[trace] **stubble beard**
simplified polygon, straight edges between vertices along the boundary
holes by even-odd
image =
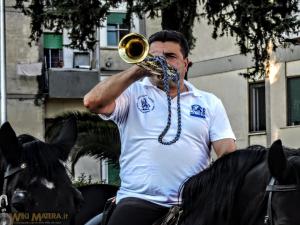
[[[149,78],[152,84],[162,90],[164,90],[164,83],[163,79],[155,75],[156,76],[152,76]],[[170,89],[177,89],[177,82],[171,81],[173,80],[168,80],[168,84]]]

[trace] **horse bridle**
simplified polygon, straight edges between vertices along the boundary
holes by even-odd
[[[21,163],[19,166],[15,167],[12,168],[11,165],[7,165],[6,170],[4,176],[4,181],[3,185],[2,194],[0,197],[0,210],[3,212],[5,212],[9,204],[8,203],[7,192],[8,178],[9,178],[25,169],[27,167],[26,163]]]
[[[2,193],[0,197],[0,212],[5,212],[8,206],[9,206],[8,202],[7,193],[8,177],[9,178],[18,173],[22,171],[27,168],[27,164],[25,163],[21,163],[19,166],[15,167],[11,167],[11,165],[7,165],[6,170],[4,176],[4,181],[3,186]],[[62,160],[59,160],[59,161],[66,170],[68,172],[71,174],[71,172]],[[75,189],[77,190],[76,187]]]
[[[272,210],[272,196],[273,192],[287,192],[296,191],[300,191],[300,185],[296,184],[283,185],[275,184],[276,180],[274,177],[271,177],[271,179],[267,187],[266,188],[266,192],[268,192],[267,212],[267,213],[265,217],[264,224],[269,225],[273,225]]]

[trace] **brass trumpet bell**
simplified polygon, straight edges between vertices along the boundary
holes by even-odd
[[[119,43],[118,50],[120,57],[127,63],[133,63],[138,65],[146,70],[151,71],[152,74],[157,75],[159,79],[163,79],[163,74],[162,67],[158,64],[157,63],[150,60],[148,60],[154,57],[149,53],[149,44],[147,40],[143,35],[136,33],[129,33],[122,38]],[[176,70],[172,67],[169,65],[167,65],[167,74],[172,77],[176,76]]]
[[[147,40],[143,35],[136,33],[130,33],[126,35],[120,40],[118,47],[118,51],[120,56],[125,62],[130,63],[137,63],[141,62],[148,56],[149,48],[149,44]]]

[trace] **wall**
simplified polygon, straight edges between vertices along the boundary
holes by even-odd
[[[248,109],[249,105],[248,94],[248,81],[237,74],[240,72],[244,72],[247,70],[234,70],[238,68],[246,68],[251,66],[251,58],[239,55],[232,55],[214,59],[195,62],[190,71],[189,79],[193,84],[201,89],[214,93],[222,100],[227,112],[237,139],[237,144],[239,148],[243,148],[249,145],[258,144],[265,146],[269,146],[274,141],[278,139],[282,139],[284,145],[291,147],[300,147],[299,132],[300,126],[287,126],[287,108],[286,81],[287,77],[300,76],[300,71],[299,50],[298,46],[291,47],[295,50],[290,52],[290,49],[278,49],[273,55],[270,64],[270,76],[265,79],[266,95],[266,110],[267,130],[262,132],[249,133],[248,121],[249,121]]]
[[[146,15],[147,20],[146,18],[145,22],[146,30],[146,35],[148,39],[152,34],[161,30],[162,30],[161,25],[161,19],[159,18],[152,19],[148,18],[147,19],[148,15]]]
[[[6,9],[6,61],[7,69],[6,67],[7,79],[7,93],[30,94],[36,94],[38,90],[38,84],[35,76],[31,77],[24,76],[20,76],[16,74],[16,64],[29,63],[35,63],[39,61],[38,47],[34,42],[32,47],[29,47],[28,44],[30,32],[30,22],[29,18],[25,17],[20,13],[11,7],[7,6]]]
[[[221,73],[212,75],[193,77],[188,80],[198,88],[205,91],[211,92],[221,99],[223,103],[231,123],[232,127],[237,139],[237,143],[238,147],[243,147],[248,145],[247,135],[248,127],[248,108],[247,81],[243,77],[238,75],[239,71],[231,71],[233,72]]]
[[[287,108],[286,101],[286,91],[285,67],[285,63],[271,63],[271,69],[269,79],[266,79],[266,88],[269,82],[270,88],[270,92],[266,91],[266,96],[270,98],[270,109],[266,111],[266,118],[269,122],[271,124],[270,129],[267,134],[267,145],[269,145],[273,142],[279,138],[279,129],[286,126],[286,118],[287,114],[286,109]]]
[[[17,135],[24,134],[29,134],[41,140],[44,140],[44,107],[35,105],[33,99],[9,99],[7,102],[7,109],[8,113],[7,118],[10,123],[14,129]]]
[[[300,141],[299,137],[300,131],[300,127],[299,125],[293,126],[287,126],[287,122],[286,115],[287,115],[286,108],[286,104],[282,105],[282,104],[279,99],[276,105],[275,103],[273,107],[277,107],[277,109],[280,113],[282,109],[286,110],[281,113],[284,115],[284,120],[278,131],[278,135],[282,140],[284,145],[289,146],[287,147],[299,148],[300,146]],[[300,60],[295,60],[297,61],[291,61],[286,63],[286,76],[282,82],[286,87],[286,81],[287,77],[299,76],[300,74]],[[284,102],[285,104],[286,100],[286,92],[284,89],[283,93],[285,97]],[[276,93],[273,94],[276,95]]]
[[[196,20],[193,31],[194,36],[197,40],[195,44],[196,47],[192,50],[190,58],[193,62],[199,61],[203,61],[226,56],[232,55],[239,54],[239,48],[234,43],[235,38],[225,36],[216,40],[212,38],[212,33],[213,29],[212,26],[207,24],[207,20],[204,18],[200,18],[200,21]]]
[[[21,75],[17,75],[17,64],[29,64],[39,62],[38,44],[32,43],[32,47],[28,46],[30,31],[30,19],[17,11],[12,6],[15,1],[6,1],[6,57],[7,101],[7,119],[11,124],[18,134],[27,133],[43,140],[44,132],[44,122],[43,117],[44,115],[43,100],[37,101],[36,95],[38,92],[37,74],[32,76]]]

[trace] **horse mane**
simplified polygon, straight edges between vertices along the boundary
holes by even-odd
[[[284,147],[283,146],[285,154],[287,157],[294,156],[300,156],[300,148],[298,149],[296,149]]]
[[[234,225],[232,215],[236,193],[242,185],[244,178],[249,171],[264,160],[266,155],[266,150],[264,147],[256,145],[257,146],[251,146],[244,150],[238,150],[232,153],[226,154],[214,162],[211,166],[199,173],[193,176],[186,181],[182,188],[182,196],[183,218],[184,224],[196,224],[215,225],[219,224],[226,225]],[[198,221],[205,221],[203,223]]]
[[[61,172],[62,168],[64,171],[64,167],[60,161],[58,155],[57,151],[59,151],[58,147],[47,143],[45,143],[34,137],[26,134],[21,134],[23,135],[18,136],[18,142],[22,145],[21,162],[26,162],[26,163],[31,174],[51,180],[55,179]]]

